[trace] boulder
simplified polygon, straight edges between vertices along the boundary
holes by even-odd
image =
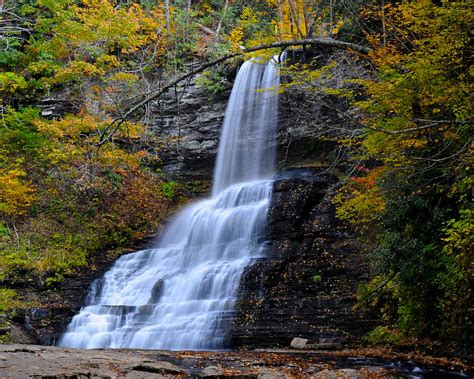
[[[297,337],[293,338],[290,344],[291,346],[292,347],[296,349],[304,349],[307,344],[308,340],[303,338],[302,338]]]

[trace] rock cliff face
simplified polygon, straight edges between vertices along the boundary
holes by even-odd
[[[222,124],[236,68],[232,68],[227,74],[227,84],[222,92],[216,95],[211,95],[197,85],[195,80],[170,92],[159,102],[151,106],[150,112],[153,116],[151,122],[151,129],[159,143],[155,147],[163,165],[162,170],[173,178],[188,180],[192,179],[209,180],[212,176]],[[278,165],[282,168],[312,164],[319,158],[324,157],[333,146],[320,138],[321,132],[330,128],[337,130],[348,126],[348,121],[341,113],[348,107],[345,101],[328,96],[314,97],[314,94],[307,94],[297,88],[287,90],[280,96],[277,145]],[[315,66],[322,66],[332,61],[337,63],[338,78],[334,84],[335,87],[354,74],[354,67],[343,53],[326,49],[309,52],[306,56],[300,52],[290,58],[296,60],[304,60],[316,56]],[[158,143],[153,138],[153,144]]]
[[[157,154],[162,162],[162,170],[174,179],[183,180],[208,180],[212,178],[214,163],[217,151],[221,127],[223,122],[227,101],[230,95],[231,84],[229,83],[226,89],[218,95],[211,96],[193,82],[188,86],[180,88],[179,92],[169,93],[159,103],[152,106],[151,112],[153,116],[152,127],[154,134],[153,145],[158,138],[158,145],[153,147],[157,149]]]
[[[336,220],[333,207],[330,203],[331,190],[337,179],[320,169],[305,169],[286,170],[275,179],[269,215],[268,246],[265,258],[259,259],[247,269],[241,281],[238,297],[237,316],[231,324],[230,337],[232,347],[288,347],[293,337],[301,337],[324,347],[356,342],[374,325],[353,310],[357,283],[365,279],[369,271],[360,248],[349,229]],[[90,283],[101,274],[113,261],[114,255],[105,261],[95,263],[96,271],[85,272],[75,277],[67,278],[60,291],[46,292],[36,295],[44,299],[43,306],[18,312],[15,317],[16,324],[21,328],[13,327],[11,331],[14,342],[53,345],[74,314],[79,311]]]
[[[231,331],[232,347],[250,347],[289,346],[293,337],[303,337],[311,343],[325,346],[356,342],[373,324],[353,310],[357,283],[366,278],[368,269],[358,244],[347,227],[336,220],[333,207],[329,201],[332,187],[337,180],[321,170],[288,170],[275,181],[273,197],[269,213],[269,244],[266,257],[260,259],[247,269],[240,286],[238,313]]]
[[[321,171],[306,169],[286,171],[275,183],[273,199],[269,216],[269,243],[267,257],[256,262],[246,272],[240,286],[238,314],[230,333],[232,347],[289,346],[291,339],[298,336],[306,338],[315,343],[336,343],[357,341],[373,324],[353,311],[357,283],[367,278],[368,269],[358,244],[348,228],[336,220],[334,210],[330,203],[330,192],[337,179]],[[223,92],[211,98],[192,82],[186,89],[168,96],[153,113],[160,115],[154,120],[154,129],[161,138],[162,143],[160,151],[164,163],[163,170],[172,177],[185,180],[211,178],[227,101],[230,94],[230,86]],[[278,123],[278,167],[282,170],[292,167],[314,166],[326,160],[333,146],[319,137],[322,131],[349,128],[348,120],[341,113],[349,107],[343,101],[322,95],[319,97],[291,87],[280,96]],[[343,53],[327,50],[318,50],[310,53],[309,57],[316,57],[316,65],[322,66],[331,61],[337,62],[337,81],[354,76],[354,66]],[[305,60],[307,56],[301,54],[289,58],[295,60]]]

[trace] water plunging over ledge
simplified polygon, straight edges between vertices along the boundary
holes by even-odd
[[[267,212],[271,195],[275,155],[275,132],[277,123],[279,74],[278,64],[273,60],[264,65],[248,61],[240,68],[232,90],[225,116],[215,171],[212,198],[187,206],[170,225],[160,240],[157,248],[140,251],[120,257],[105,275],[93,283],[85,305],[73,319],[59,342],[60,347],[97,348],[203,349],[222,349],[227,347],[226,331],[234,313],[236,297],[241,275],[252,259],[263,255]]]

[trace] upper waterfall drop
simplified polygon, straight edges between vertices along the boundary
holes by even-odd
[[[279,78],[279,68],[276,56],[266,65],[257,64],[252,60],[246,61],[241,67],[235,81],[225,115],[215,170],[214,177],[213,195],[217,194],[231,184],[265,178],[270,178],[274,171],[275,153],[275,133],[277,122]]]
[[[105,275],[93,283],[85,305],[73,319],[59,342],[60,346],[82,348],[116,348],[221,349],[227,347],[226,334],[228,322],[232,319],[240,279],[244,269],[252,259],[263,255],[268,210],[272,187],[271,177],[273,173],[275,156],[275,135],[278,106],[279,68],[274,59],[265,65],[250,61],[245,62],[240,69],[234,84],[225,117],[217,160],[212,198],[187,206],[169,226],[160,240],[157,248],[140,251],[120,257]]]

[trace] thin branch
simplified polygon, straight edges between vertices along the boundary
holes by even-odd
[[[313,39],[304,39],[292,41],[287,41],[272,43],[244,49],[240,52],[227,55],[213,61],[207,63],[175,79],[155,93],[145,98],[127,111],[121,117],[114,120],[105,128],[101,135],[98,145],[100,146],[109,141],[112,136],[125,121],[142,107],[155,100],[182,81],[204,71],[209,68],[218,64],[246,53],[275,48],[279,48],[302,45],[313,45],[326,46],[345,49],[350,49],[367,55],[371,50],[370,48],[356,44],[336,40],[329,38],[315,38]],[[108,135],[109,129],[111,131]]]
[[[430,124],[412,128],[397,130],[393,131],[382,129],[371,127],[360,123],[358,124],[364,128],[369,129],[373,131],[382,132],[388,134],[395,135],[409,133],[427,129],[439,126],[441,124],[473,124],[473,121],[441,120],[440,121],[432,120]],[[429,120],[424,120],[427,121]]]

